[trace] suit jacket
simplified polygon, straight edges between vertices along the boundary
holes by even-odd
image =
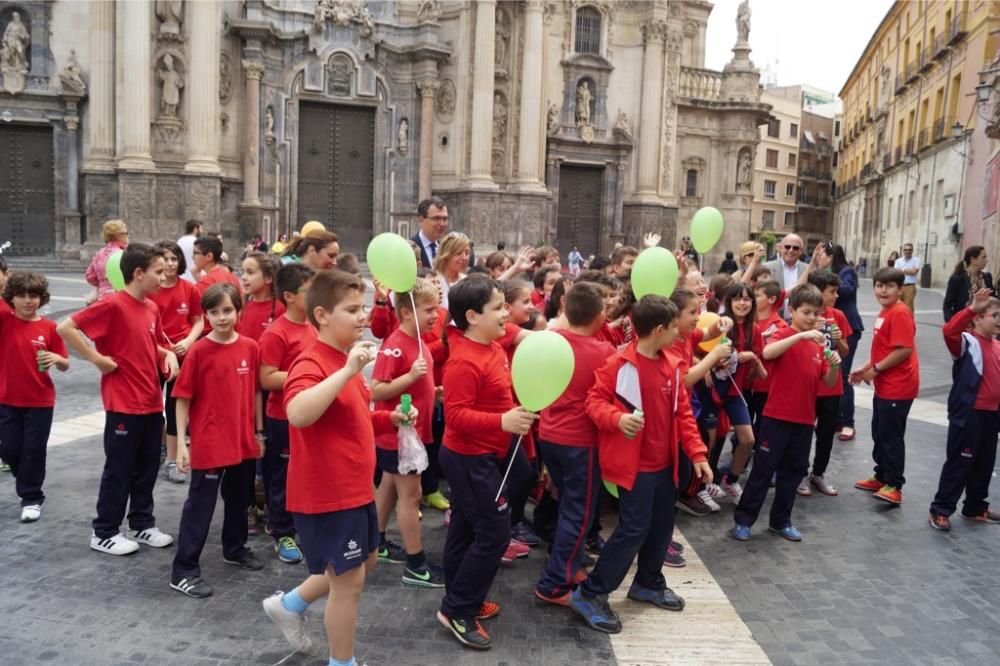
[[[422,266],[426,269],[430,269],[433,270],[433,262],[427,253],[426,248],[423,244],[419,232],[410,237],[411,241],[415,242],[420,249]],[[440,241],[437,247],[440,248]]]
[[[776,281],[787,291],[796,285],[784,285],[784,262],[779,258],[772,261],[765,262],[763,266],[768,268],[771,272],[772,278]],[[809,265],[801,261],[797,262],[797,277],[801,277],[802,274],[807,271]]]

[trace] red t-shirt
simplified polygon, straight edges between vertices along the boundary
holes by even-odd
[[[536,310],[543,311],[545,306],[545,297],[544,293],[539,293],[536,289],[532,289],[530,293],[531,301]]]
[[[873,364],[882,360],[896,348],[905,347],[913,350],[910,356],[901,363],[876,375],[874,381],[875,395],[880,398],[891,400],[907,400],[916,398],[919,390],[919,363],[915,340],[916,331],[914,318],[906,305],[901,302],[895,304],[882,310],[875,322],[871,347],[870,360]]]
[[[735,323],[734,328],[728,335],[733,344],[734,353],[751,351],[760,359],[764,345],[761,329],[755,321],[752,325],[751,338],[751,344],[747,347],[743,325]],[[728,394],[730,396],[737,396],[742,389],[749,388],[751,383],[748,377],[751,370],[757,365],[754,361],[738,364],[731,383]]]
[[[417,358],[421,347],[428,369],[427,373],[402,392],[411,395],[413,406],[418,410],[417,431],[424,444],[433,443],[432,418],[435,399],[434,362],[430,351],[426,345],[418,345],[418,340],[405,332],[400,328],[396,328],[383,343],[373,368],[372,379],[388,383],[409,372],[412,365]],[[398,450],[398,434],[394,432],[377,437],[375,441],[377,447],[387,450]],[[375,402],[375,408],[393,412],[400,403],[400,396],[389,400]]]
[[[250,300],[245,302],[241,311],[237,327],[239,333],[257,341],[261,339],[262,334],[276,321],[284,314],[286,309],[284,305],[278,301],[265,300],[261,301]]]
[[[190,334],[193,324],[202,313],[200,302],[201,294],[194,284],[179,278],[177,282],[173,287],[161,286],[158,292],[147,297],[159,308],[163,330],[168,340],[173,343],[179,342]]]
[[[617,348],[618,347],[625,343],[626,337],[621,327],[617,328],[612,328],[608,322],[605,322],[601,329],[599,329],[595,336],[600,340],[606,341],[608,342]]]
[[[43,317],[35,321],[29,321],[18,318],[10,308],[0,311],[0,404],[18,407],[54,407],[55,391],[50,369],[44,373],[38,370],[37,351],[50,351],[68,358],[67,350],[63,340],[56,332],[56,323]]]
[[[637,355],[638,363],[637,368],[645,423],[638,467],[638,472],[653,472],[661,470],[673,464],[673,450],[676,442],[671,441],[672,431],[670,420],[675,417],[675,394],[680,389],[675,385],[671,391],[663,382],[661,366],[669,363],[669,358],[664,352],[656,359],[651,359],[641,354]],[[679,370],[675,373],[676,381],[683,381]]]
[[[259,351],[257,342],[240,334],[232,344],[222,344],[206,337],[195,343],[188,352],[172,392],[173,398],[183,398],[191,401],[189,416],[191,446],[190,451],[192,469],[213,469],[230,466],[259,456],[259,448],[255,440],[255,401],[258,388]]]
[[[828,310],[817,313],[817,317],[825,319],[823,331],[826,338],[826,349],[840,353],[831,335],[832,325],[838,326],[845,341],[853,332],[844,314],[835,307]],[[838,371],[836,383],[833,387],[829,387],[825,383],[821,383],[818,393],[818,397],[824,397],[839,396],[843,394],[843,375]]]
[[[516,339],[524,329],[519,326],[508,321],[504,326],[504,334],[495,341],[505,352],[507,356],[508,363],[512,363],[513,356],[516,349],[515,343]]]
[[[211,285],[221,282],[228,282],[234,285],[242,298],[242,285],[238,278],[229,270],[224,266],[217,266],[198,281],[196,285],[199,295],[199,299],[207,290]],[[202,335],[204,336],[211,332],[212,328],[206,316]]]
[[[308,514],[328,513],[364,506],[374,501],[373,482],[375,467],[374,434],[395,432],[387,411],[370,412],[370,391],[362,375],[357,374],[347,382],[338,395],[320,418],[311,425],[303,428],[289,427],[290,453],[288,470],[286,507],[289,511]],[[344,367],[348,355],[317,339],[292,364],[285,385],[285,408],[300,392],[313,387]]]
[[[6,301],[0,299],[0,312],[13,312],[13,310],[10,305],[8,305]]]
[[[771,312],[770,316],[763,320],[758,320],[757,324],[760,330],[764,346],[775,340],[773,336],[776,332],[788,328],[788,324],[781,318],[776,309]],[[768,374],[767,379],[754,379],[751,383],[751,390],[756,393],[769,393],[771,382],[771,370],[772,362],[761,359]]]
[[[996,411],[1000,405],[1000,341],[983,337],[973,332],[978,340],[983,351],[983,368],[982,377],[974,406],[975,410]]]
[[[479,455],[491,453],[501,457],[506,456],[511,444],[511,435],[501,430],[501,416],[514,407],[510,368],[506,353],[496,342],[485,345],[461,335],[450,337],[450,354],[445,366],[443,381],[444,391],[445,430],[443,438],[444,446],[462,455]]]
[[[615,352],[615,348],[609,343],[592,336],[581,335],[564,329],[554,331],[568,340],[573,351],[574,367],[572,378],[564,393],[550,406],[542,411],[539,423],[539,437],[548,442],[569,446],[596,448],[598,432],[595,424],[586,415],[584,405],[588,391],[594,384],[596,371],[602,367]]]
[[[166,343],[157,306],[149,298],[141,302],[123,289],[72,315],[72,319],[84,334],[93,341],[97,352],[112,358],[119,367],[114,371],[101,376],[101,390],[105,411],[128,414],[149,414],[163,412],[163,399],[160,386],[160,364],[158,346]]]
[[[801,339],[789,349],[772,361],[770,370],[773,390],[770,391],[763,412],[766,417],[800,424],[811,425],[815,424],[815,401],[822,378],[829,369],[829,365],[824,358],[822,345]],[[792,336],[799,332],[790,327],[785,329],[778,330],[771,336],[770,344]]]
[[[283,372],[287,372],[298,355],[317,338],[316,329],[307,322],[299,323],[291,321],[287,316],[281,316],[261,336],[259,341],[261,365],[272,366]],[[269,392],[265,412],[266,417],[281,420],[288,420],[284,407],[284,392],[279,390]]]

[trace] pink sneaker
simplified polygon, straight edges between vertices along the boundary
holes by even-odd
[[[451,510],[450,508],[446,510],[444,520],[444,525],[446,528],[450,526],[451,516]]]
[[[513,540],[511,540],[505,552],[502,557],[502,563],[513,563],[516,559],[527,557],[530,551],[530,547]]]

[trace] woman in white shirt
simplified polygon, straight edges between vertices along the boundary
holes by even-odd
[[[448,294],[451,286],[466,277],[466,272],[468,268],[471,244],[467,236],[457,232],[451,232],[446,235],[441,244],[434,261],[434,268],[437,274],[441,295],[441,307],[448,308]]]

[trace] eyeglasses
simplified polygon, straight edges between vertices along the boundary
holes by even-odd
[[[801,250],[801,246],[797,245],[794,245],[786,244],[782,247],[786,250]]]

